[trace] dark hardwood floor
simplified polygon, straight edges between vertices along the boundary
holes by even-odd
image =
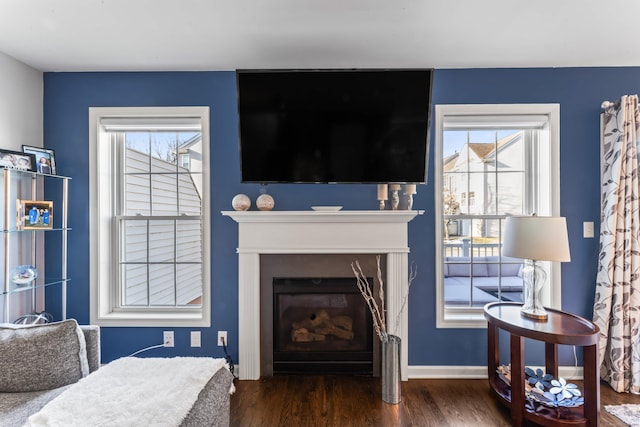
[[[510,426],[509,412],[494,397],[486,380],[410,380],[402,383],[402,402],[397,405],[384,404],[381,399],[379,378],[348,376],[277,376],[263,378],[257,381],[235,381],[236,390],[231,399],[231,426],[301,427],[308,426],[376,426],[493,427]],[[628,403],[640,403],[640,396],[616,393],[605,383],[601,383],[601,404],[600,427],[617,426],[622,427],[626,425],[605,411],[604,405]]]

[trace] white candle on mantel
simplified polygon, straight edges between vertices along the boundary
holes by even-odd
[[[405,184],[405,194],[416,194],[416,184]]]
[[[377,191],[378,189],[378,200],[388,200],[388,184],[378,184]]]

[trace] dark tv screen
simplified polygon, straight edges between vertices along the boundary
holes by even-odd
[[[268,183],[390,183],[426,183],[429,120],[431,108],[432,69],[411,69],[406,70],[237,70],[237,78],[241,172],[243,182]]]

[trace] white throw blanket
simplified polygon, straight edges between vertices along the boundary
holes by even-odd
[[[128,357],[113,361],[73,385],[29,418],[24,427],[81,427],[116,426],[120,427],[159,426],[175,427],[181,423],[195,402],[201,390],[217,371],[226,366],[225,360],[201,357],[151,358],[138,358]]]

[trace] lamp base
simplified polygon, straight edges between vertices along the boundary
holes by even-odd
[[[534,260],[525,260],[522,272],[524,285],[523,290],[524,303],[521,309],[521,313],[523,316],[537,320],[546,320],[548,317],[547,313],[542,304],[541,291],[546,279],[546,273],[540,264]]]
[[[521,310],[521,315],[525,317],[537,320],[545,320],[549,317],[548,316],[547,312],[542,307],[538,308],[524,308],[524,306]]]

